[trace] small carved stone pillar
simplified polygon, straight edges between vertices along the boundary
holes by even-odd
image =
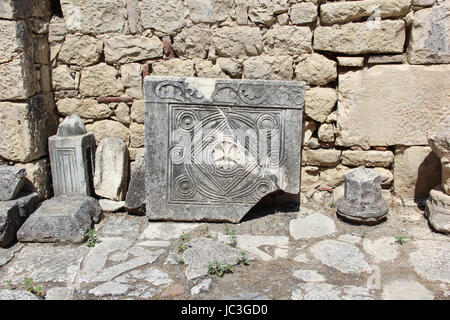
[[[441,129],[428,137],[428,142],[433,151],[434,151],[441,160],[442,168],[442,184],[431,190],[429,198],[427,200],[425,214],[428,218],[430,223],[435,230],[446,233],[450,233],[450,121]]]
[[[93,176],[95,145],[95,139],[93,133],[87,133],[82,121],[76,114],[68,117],[59,125],[57,135],[53,136],[49,138],[49,150],[54,193],[55,197],[62,194],[70,194],[93,195]]]
[[[373,225],[383,220],[386,216],[389,210],[388,204],[382,199],[381,186],[381,176],[376,170],[365,168],[358,168],[345,174],[345,197],[338,199],[337,204],[337,214],[346,220],[363,224]]]

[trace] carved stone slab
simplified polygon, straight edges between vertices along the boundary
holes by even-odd
[[[304,105],[304,82],[186,78],[147,77],[145,81],[146,113],[146,206],[150,220],[211,221],[221,221],[238,222],[262,198],[268,194],[280,190],[294,194],[300,192],[300,177],[302,122],[302,109]]]

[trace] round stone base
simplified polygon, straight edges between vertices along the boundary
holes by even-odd
[[[426,202],[425,215],[428,219],[431,225],[436,231],[448,234],[450,234],[450,196],[444,193],[441,187],[437,187],[430,191],[430,195]]]
[[[349,202],[343,197],[337,200],[337,215],[346,220],[355,223],[361,224],[372,225],[377,224],[384,220],[389,211],[389,206],[385,201],[381,199],[373,204],[365,205],[356,205]]]

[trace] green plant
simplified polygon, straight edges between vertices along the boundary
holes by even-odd
[[[183,234],[180,236],[180,240],[184,242],[188,241],[190,240],[190,236],[185,234]]]
[[[203,228],[203,231],[207,238],[210,238],[211,236],[210,230],[208,226],[205,226],[204,230]]]
[[[232,267],[230,264],[225,265],[221,265],[217,260],[214,261],[209,263],[208,266],[208,273],[210,274],[214,274],[220,277],[224,277],[222,276],[226,273],[231,273],[233,272]]]
[[[333,208],[336,206],[336,202],[334,201],[333,201],[329,203],[329,205],[332,209]]]
[[[26,290],[38,296],[43,298],[45,295],[44,291],[42,290],[42,286],[35,286],[32,278],[28,278],[26,276],[24,280],[25,288]]]
[[[362,236],[360,237],[365,238],[367,235],[367,231],[363,231]]]
[[[183,253],[187,248],[188,250],[189,245],[188,244],[183,242],[184,243],[179,244],[177,249],[178,253]]]
[[[247,257],[247,255],[245,251],[240,251],[239,255],[236,262],[237,262],[238,265],[242,265],[240,264],[247,266],[249,265],[249,261]]]
[[[178,265],[184,265],[185,263],[184,259],[181,257],[180,256],[177,260]]]
[[[405,236],[399,236],[395,237],[395,242],[400,243],[398,244],[402,245],[407,241],[404,241],[408,238]]]
[[[87,238],[86,242],[86,246],[90,247],[94,247],[97,242],[98,244],[99,240],[97,236],[98,232],[93,229],[91,230],[85,234],[86,239]]]
[[[230,230],[228,226],[225,226],[225,234],[230,236],[230,244],[232,247],[236,247],[237,245],[237,238],[235,230]]]

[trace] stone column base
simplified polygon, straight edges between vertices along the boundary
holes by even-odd
[[[426,202],[425,215],[428,219],[431,225],[436,231],[445,233],[450,234],[450,195],[445,194],[440,186],[430,191],[430,196]]]
[[[361,224],[372,225],[376,224],[384,220],[389,211],[389,205],[382,199],[373,203],[366,205],[359,205],[353,204],[348,201],[344,198],[340,198],[337,202],[337,214],[342,218],[351,222],[357,223]]]

